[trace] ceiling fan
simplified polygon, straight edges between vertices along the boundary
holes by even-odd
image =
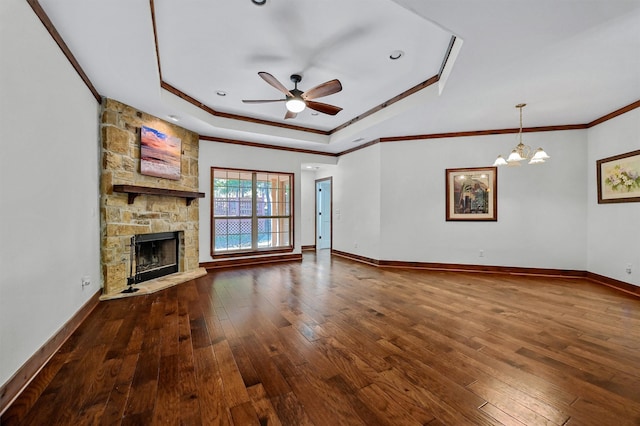
[[[285,102],[287,110],[284,119],[295,118],[299,112],[303,111],[306,107],[325,114],[335,115],[343,109],[333,105],[312,101],[314,99],[330,95],[342,91],[342,86],[340,81],[336,79],[328,81],[304,92],[298,89],[297,85],[303,78],[298,74],[294,74],[290,76],[290,80],[294,83],[295,87],[291,90],[288,89],[274,77],[270,74],[266,72],[259,72],[258,75],[269,84],[280,91],[286,96],[284,99],[268,100],[243,100],[244,103],[258,103]]]

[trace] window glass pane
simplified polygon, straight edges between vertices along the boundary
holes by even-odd
[[[227,226],[228,220],[224,219],[214,219],[215,250],[218,251],[228,250],[227,241]]]
[[[243,249],[252,249],[252,219],[245,219],[240,221],[240,247]]]
[[[226,235],[227,233],[227,224],[228,220],[224,219],[217,219],[214,221],[215,225],[215,234],[218,235]]]
[[[256,177],[257,182],[259,185],[268,186],[268,180],[269,182],[268,175],[269,174],[262,173],[258,173],[257,172]]]
[[[291,246],[289,227],[289,218],[284,218],[282,219],[258,219],[258,244],[259,248],[264,248],[288,246]]]
[[[228,203],[225,198],[220,198],[216,197],[215,199],[214,197],[214,216],[227,216],[228,214]]]
[[[228,250],[227,243],[227,237],[226,235],[220,236],[216,235],[215,240],[215,251],[224,251]]]
[[[236,219],[231,219],[227,221],[228,223],[228,234],[240,234],[240,220]]]
[[[267,248],[272,247],[271,242],[271,234],[267,233],[259,233],[258,236],[258,247],[261,248]]]
[[[258,219],[258,233],[270,233],[271,231],[271,220],[269,219]]]
[[[287,215],[287,209],[288,203],[284,202],[280,202],[282,203],[278,203],[278,214],[279,216],[283,216]]]
[[[249,218],[244,220],[240,220],[240,233],[243,234],[247,234],[251,235],[252,231],[252,222]]]
[[[242,234],[240,237],[240,248],[245,249],[251,249],[252,247],[252,236],[247,234]]]

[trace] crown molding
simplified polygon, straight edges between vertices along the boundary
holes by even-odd
[[[40,4],[37,0],[27,0],[27,2],[45,27],[53,39],[57,44],[70,63],[92,94],[98,103],[102,103],[102,97],[92,83],[72,53],[60,34],[57,30]]]
[[[389,100],[379,105],[332,130],[326,131],[237,115],[217,111],[162,80],[155,15],[154,0],[150,0],[150,4],[158,69],[161,88],[177,96],[210,114],[224,118],[238,120],[324,135],[330,135],[402,99],[439,81],[440,75],[434,76]],[[389,137],[381,137],[359,146],[337,153],[332,153],[249,142],[204,135],[199,135],[200,140],[204,140],[263,148],[338,157],[360,150],[379,143],[446,138],[480,136],[517,133],[519,128],[498,129],[452,132]],[[102,97],[96,89],[41,6],[38,0],[26,0],[90,91],[98,103],[102,103]],[[640,107],[640,99],[585,124],[580,124],[545,126],[522,128],[523,133],[588,129],[631,111]],[[445,63],[451,50],[451,44],[443,62]]]

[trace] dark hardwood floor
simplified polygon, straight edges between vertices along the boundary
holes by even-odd
[[[549,278],[377,268],[344,259],[305,252],[303,262],[223,270],[152,295],[102,302],[2,416],[1,425],[148,425],[154,424],[369,425],[640,425],[640,299],[581,279]]]

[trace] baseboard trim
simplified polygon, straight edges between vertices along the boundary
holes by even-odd
[[[588,280],[598,284],[610,287],[618,290],[635,296],[640,298],[640,286],[638,286],[597,274],[591,272],[587,272],[586,277]]]
[[[291,254],[272,256],[265,256],[250,258],[233,259],[211,262],[200,263],[199,267],[204,267],[207,271],[225,268],[260,265],[261,264],[267,264],[277,262],[302,261],[302,253]]]
[[[340,251],[335,249],[331,249],[331,254],[356,261],[374,266],[380,266],[378,260],[371,258],[347,252]]]
[[[315,251],[316,249],[316,245],[303,245],[301,248],[302,251]]]
[[[484,265],[451,264],[445,263],[417,262],[379,260],[336,250],[332,250],[332,254],[347,258],[378,267],[419,269],[437,271],[464,272],[471,272],[501,274],[539,276],[573,278],[585,278],[587,273],[583,271],[541,268],[511,267]]]
[[[72,334],[84,321],[99,303],[99,298],[101,294],[101,290],[99,290],[75,313],[73,317],[66,322],[51,338],[27,360],[5,384],[0,387],[0,416],[8,408],[45,365],[49,360],[60,348]]]
[[[378,264],[381,267],[421,269],[437,271],[470,272],[493,274],[535,276],[571,278],[583,278],[587,275],[585,271],[542,268],[516,267],[512,267],[485,265],[452,264],[440,263],[408,262],[396,261],[379,261]]]
[[[419,269],[437,271],[460,272],[470,272],[490,274],[501,274],[531,276],[565,278],[581,278],[586,279],[594,283],[610,287],[634,296],[640,297],[640,287],[621,281],[586,271],[539,268],[509,267],[498,266],[454,264],[419,262],[389,261],[375,259],[337,250],[332,250],[332,254],[377,267],[390,268],[400,268]]]

